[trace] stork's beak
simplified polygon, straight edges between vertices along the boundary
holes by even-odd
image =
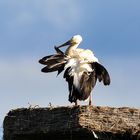
[[[72,41],[70,40],[65,43],[57,47],[58,48],[63,47],[69,45],[73,44],[72,43]]]

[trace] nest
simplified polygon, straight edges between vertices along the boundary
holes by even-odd
[[[116,108],[104,107],[82,106],[78,106],[76,107],[59,107],[53,108],[55,107],[43,108],[22,108],[10,111],[4,120],[4,140],[17,140],[40,139],[50,139],[54,138],[61,139],[70,139],[74,140],[79,139],[93,139],[106,140],[110,139],[115,140],[126,140],[124,139],[131,140],[140,140],[140,109],[129,108],[125,107],[126,108]]]

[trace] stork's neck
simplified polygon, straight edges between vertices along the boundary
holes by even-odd
[[[80,44],[76,44],[74,45],[70,45],[66,50],[66,54],[68,55],[72,53],[74,49],[75,50],[78,46]]]

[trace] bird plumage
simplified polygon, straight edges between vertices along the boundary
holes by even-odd
[[[39,60],[39,64],[40,63],[46,66],[40,71],[45,72],[51,72],[58,71],[58,75],[59,74],[63,71],[64,71],[63,79],[64,77],[68,83],[69,95],[69,100],[72,104],[73,101],[76,105],[77,104],[77,100],[85,100],[89,98],[90,96],[89,103],[90,105],[91,103],[91,92],[94,87],[98,78],[99,82],[101,82],[102,81],[104,85],[109,85],[110,83],[110,77],[107,71],[104,66],[100,64],[97,58],[96,58],[91,50],[86,50],[79,48],[77,48],[80,43],[81,43],[82,39],[83,38],[79,35],[72,37],[72,39],[61,45],[57,47],[55,46],[56,53],[52,55],[46,56]],[[64,53],[58,48],[65,46],[69,44],[69,46]]]

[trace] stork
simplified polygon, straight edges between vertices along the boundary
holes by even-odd
[[[105,86],[110,84],[110,78],[109,74],[105,68],[98,60],[94,55],[92,51],[87,49],[85,50],[77,47],[79,46],[79,45],[82,41],[82,37],[79,35],[74,35],[70,40],[63,44],[59,46],[55,46],[56,54],[46,56],[39,60],[39,64],[40,63],[46,66],[40,71],[47,73],[48,72],[58,71],[59,75],[64,69],[64,73],[63,78],[65,78],[68,83],[69,95],[69,100],[71,103],[75,102],[75,105],[78,105],[77,101],[80,100],[84,100],[82,101],[89,99],[89,105],[93,104],[92,103],[92,96],[91,92],[94,87],[98,78],[99,82],[101,82],[102,81]],[[68,47],[65,52],[61,51],[60,48],[65,46],[69,46]]]

